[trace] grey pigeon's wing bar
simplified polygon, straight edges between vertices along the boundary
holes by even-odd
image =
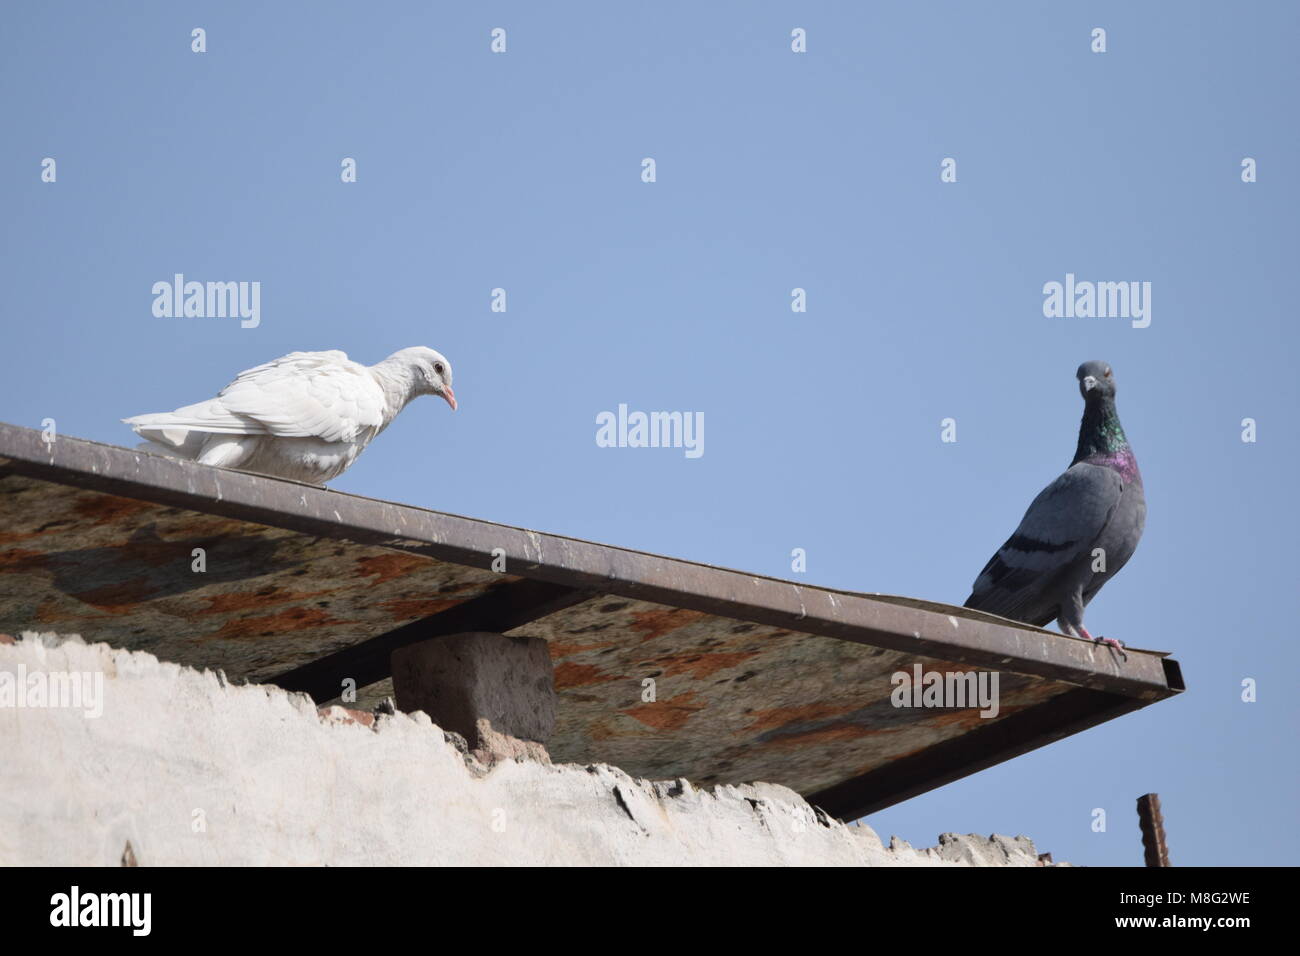
[[[0,631],[50,630],[153,653],[165,660],[223,670],[233,679],[276,682],[327,701],[347,676],[371,685],[363,700],[383,696],[393,648],[462,630],[494,630],[546,638],[554,661],[560,710],[550,748],[556,761],[609,762],[640,776],[722,783],[762,780],[789,785],[839,817],[875,810],[1182,690],[1176,661],[1133,649],[1125,662],[1091,643],[956,607],[824,589],[61,437],[48,446],[38,431],[0,424]],[[977,709],[894,707],[892,674],[922,671],[997,671],[999,714],[982,719]],[[655,700],[642,701],[644,679],[656,681]],[[492,571],[493,554],[505,554],[505,574]],[[206,570],[192,570],[198,552]]]

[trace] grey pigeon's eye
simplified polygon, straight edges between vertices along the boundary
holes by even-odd
[[[434,370],[438,375],[442,375],[444,371],[444,366],[440,363],[434,363]]]
[[[1112,370],[1108,367],[1105,372],[1105,376],[1109,378],[1110,377],[1112,377]]]

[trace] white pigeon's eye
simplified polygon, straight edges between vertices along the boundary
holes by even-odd
[[[442,375],[444,372],[444,366],[440,363],[435,363],[433,367],[435,372],[439,375]]]

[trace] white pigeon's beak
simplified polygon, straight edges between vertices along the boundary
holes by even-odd
[[[1090,375],[1084,377],[1082,380],[1082,384],[1085,391],[1090,391],[1096,387],[1098,383],[1096,378]]]
[[[450,385],[444,385],[440,393],[454,411],[457,409],[458,405],[453,389]]]

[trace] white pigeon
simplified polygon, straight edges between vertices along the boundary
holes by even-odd
[[[372,367],[353,362],[342,351],[294,352],[241,373],[214,398],[170,411],[122,419],[146,440],[139,448],[208,464],[321,485],[343,473],[375,437],[387,427],[411,400],[422,395],[439,395],[455,410],[451,364],[438,351],[419,346],[400,350]]]

